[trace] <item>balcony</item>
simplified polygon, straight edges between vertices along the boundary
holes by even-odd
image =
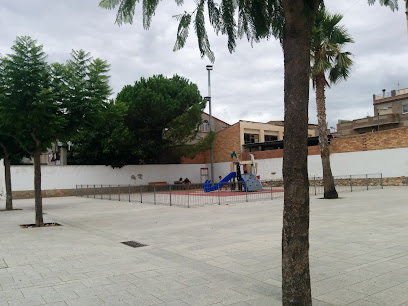
[[[367,132],[371,132],[373,130],[377,130],[379,124],[380,130],[383,129],[395,128],[400,126],[400,122],[408,120],[408,115],[396,114],[387,114],[383,115],[363,118],[350,121],[339,122],[337,127],[338,129],[338,133],[343,135],[348,134],[358,134]]]

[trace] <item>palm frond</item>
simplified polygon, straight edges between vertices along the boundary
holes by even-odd
[[[392,11],[398,10],[398,0],[379,0],[380,5],[389,7]],[[375,0],[368,0],[368,4],[371,5],[372,5],[377,1]]]
[[[353,55],[349,52],[342,52],[342,50],[346,44],[354,42],[344,26],[339,24],[342,20],[342,16],[338,14],[331,15],[323,7],[319,9],[316,20],[315,26],[312,32],[311,53],[311,75],[312,79],[318,75],[329,73],[328,79],[332,84],[348,77],[352,63],[351,56]]]
[[[204,0],[200,0],[202,1],[199,3],[196,11],[195,24],[194,24],[199,46],[201,57],[207,56],[210,60],[212,62],[216,61],[215,60],[214,54],[210,48],[210,45],[205,27],[204,8]]]
[[[236,2],[233,0],[223,0],[221,4],[221,14],[223,22],[221,26],[221,33],[227,35],[228,43],[228,48],[229,52],[233,52],[236,46],[237,30],[237,26],[235,21],[234,16],[236,9]]]
[[[174,46],[173,51],[176,51],[184,47],[187,38],[189,33],[189,28],[191,21],[191,15],[186,12],[182,15],[174,16],[179,20],[179,24],[178,28],[176,41]]]

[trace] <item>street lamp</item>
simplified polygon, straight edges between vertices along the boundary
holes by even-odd
[[[212,132],[212,119],[211,100],[211,88],[210,75],[210,71],[213,70],[213,65],[207,65],[206,68],[208,72],[208,97],[206,97],[208,102],[209,102],[209,124],[210,132]],[[213,145],[211,144],[210,154],[211,168],[211,180],[212,184],[214,184],[214,180],[213,161]]]

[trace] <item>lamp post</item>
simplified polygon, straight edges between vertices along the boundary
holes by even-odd
[[[210,132],[212,132],[212,119],[211,100],[211,90],[210,73],[212,69],[213,71],[213,66],[211,65],[207,65],[206,68],[208,72],[208,97],[206,97],[208,102],[209,102],[209,124]],[[210,155],[210,159],[211,165],[210,169],[211,173],[211,184],[214,184],[214,180],[213,161],[213,146],[211,143]]]

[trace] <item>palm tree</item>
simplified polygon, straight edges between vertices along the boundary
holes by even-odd
[[[328,140],[328,135],[326,119],[325,94],[325,88],[342,80],[347,79],[352,63],[350,52],[341,52],[345,44],[354,42],[344,26],[338,25],[343,16],[338,14],[330,15],[323,7],[319,9],[316,19],[315,26],[312,32],[311,59],[311,77],[316,93],[316,100],[318,124],[320,152],[322,161],[323,174],[324,196],[325,199],[333,199],[338,198],[331,169],[330,160],[330,152]]]

